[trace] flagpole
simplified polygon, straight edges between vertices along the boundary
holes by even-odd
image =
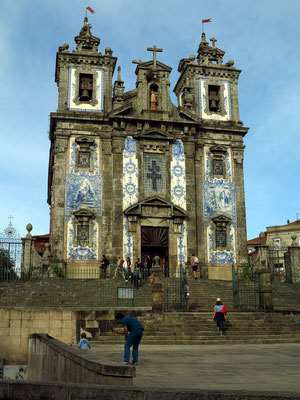
[[[85,13],[85,19],[87,16],[87,7]]]

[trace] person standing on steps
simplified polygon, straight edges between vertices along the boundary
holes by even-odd
[[[151,276],[151,272],[153,265],[153,261],[150,255],[151,254],[147,254],[147,256],[145,262],[145,266],[147,270],[147,278],[151,279],[150,278]]]
[[[214,307],[213,317],[217,324],[217,333],[219,333],[222,335],[224,335],[224,322],[226,319],[227,312],[227,308],[222,304],[221,299],[222,298],[217,298],[216,300],[216,304]]]
[[[197,272],[199,261],[197,255],[196,257],[194,253],[193,253],[191,258],[190,259],[190,264],[192,268],[194,279],[197,280]]]
[[[141,341],[143,334],[144,328],[137,318],[131,317],[125,317],[122,313],[118,313],[115,317],[116,321],[124,327],[124,330],[121,332],[115,331],[117,330],[112,329],[113,332],[118,334],[125,335],[124,357],[123,364],[128,365],[130,360],[130,350],[131,346],[133,347],[132,352],[132,365],[138,365],[138,347]]]
[[[119,275],[123,276],[124,280],[125,279],[125,275],[123,271],[123,261],[120,256],[117,256],[117,266],[116,266],[114,275],[113,279],[117,279]]]
[[[106,274],[107,268],[109,264],[109,262],[105,255],[103,255],[101,262],[101,272],[100,276],[102,273],[102,278],[106,279]]]

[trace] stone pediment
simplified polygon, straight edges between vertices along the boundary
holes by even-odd
[[[219,153],[217,152],[222,153],[228,152],[227,151],[226,147],[215,145],[217,146],[214,146],[210,147],[210,151],[212,152]]]
[[[157,217],[173,219],[177,218],[182,219],[186,218],[187,214],[185,210],[178,206],[164,199],[157,196],[152,196],[140,201],[129,207],[123,212],[127,216],[145,217],[149,218],[153,217],[157,218]]]
[[[181,107],[178,107],[178,111],[180,116],[186,119],[194,121],[199,123],[200,121],[201,123],[201,117],[200,119],[197,115],[190,111]]]
[[[126,114],[132,107],[132,103],[130,103],[121,106],[111,111],[109,114],[110,117],[120,115]]]
[[[138,69],[145,69],[152,70],[154,66],[154,62],[152,59],[151,61],[145,62],[139,62],[136,68],[136,75],[138,71]],[[171,72],[172,70],[173,69],[165,64],[164,64],[159,61],[156,61],[156,69],[160,71]]]
[[[138,135],[139,138],[155,140],[173,140],[173,137],[170,135],[158,129],[150,129]]]
[[[94,213],[92,211],[84,209],[80,209],[80,210],[74,212],[74,216],[78,219],[78,218],[82,218],[86,217],[87,218],[92,218],[94,217]]]
[[[226,223],[226,224],[232,221],[231,220],[228,216],[227,218],[227,216],[218,214],[219,215],[215,215],[212,219],[213,222],[218,223]]]

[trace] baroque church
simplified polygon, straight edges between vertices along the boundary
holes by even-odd
[[[177,273],[180,264],[184,264],[193,253],[198,256],[202,272],[210,279],[231,279],[231,265],[247,262],[246,229],[243,166],[244,145],[243,138],[248,130],[239,119],[238,92],[238,80],[241,70],[234,68],[234,61],[222,62],[225,52],[216,47],[216,39],[207,40],[204,32],[196,55],[180,59],[178,67],[180,75],[174,89],[178,105],[171,103],[169,77],[172,69],[158,60],[161,50],[155,46],[148,48],[150,61],[133,61],[136,65],[136,88],[126,92],[119,66],[115,82],[113,78],[117,60],[109,46],[102,52],[98,49],[101,39],[92,35],[91,26],[85,16],[83,28],[75,38],[76,50],[69,51],[69,44],[62,44],[57,52],[55,78],[58,88],[58,110],[51,114],[49,138],[51,142],[48,185],[48,202],[50,206],[50,240],[52,256],[55,261],[64,263],[68,272],[83,267],[97,272],[103,253],[113,262],[116,256],[145,259],[146,254],[160,257],[162,267],[172,276]]]

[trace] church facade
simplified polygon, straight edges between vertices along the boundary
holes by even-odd
[[[103,253],[112,261],[116,256],[145,259],[146,254],[159,255],[166,274],[175,275],[179,265],[186,262],[192,253],[198,256],[202,270],[212,279],[230,279],[232,264],[247,262],[246,229],[243,166],[244,145],[243,138],[248,130],[239,119],[238,92],[238,79],[241,71],[235,68],[233,60],[223,64],[224,52],[216,47],[214,38],[208,43],[203,32],[197,55],[181,59],[178,68],[180,75],[174,89],[178,102],[177,107],[171,102],[169,77],[172,69],[158,60],[158,55],[162,50],[155,46],[147,49],[153,53],[151,62],[136,61],[136,88],[126,92],[119,66],[116,80],[112,82],[117,60],[110,48],[106,48],[103,54],[98,50],[100,39],[92,35],[91,26],[86,17],[80,34],[75,37],[76,49],[70,52],[67,44],[62,45],[57,53],[55,78],[59,94],[57,111],[51,114],[49,135],[51,143],[49,166],[48,201],[50,208],[50,243],[53,260],[65,263],[67,270],[82,268],[97,270]]]

